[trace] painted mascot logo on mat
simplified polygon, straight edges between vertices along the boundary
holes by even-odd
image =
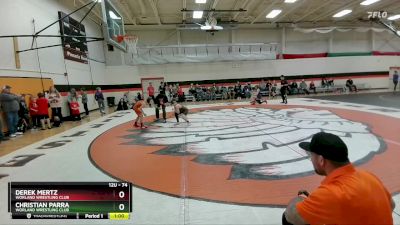
[[[188,116],[191,123],[175,123],[175,118],[169,118],[167,123],[150,123],[149,129],[133,129],[131,123],[125,123],[117,126],[100,135],[91,145],[90,156],[93,163],[104,172],[115,178],[132,183],[137,187],[173,196],[228,203],[238,204],[272,206],[286,206],[291,197],[300,189],[313,190],[320,185],[323,177],[315,174],[309,155],[297,146],[299,142],[310,140],[313,134],[322,131],[338,134],[348,145],[350,160],[361,168],[374,173],[386,184],[390,183],[389,192],[394,193],[399,191],[400,181],[394,173],[400,170],[400,166],[397,162],[400,155],[398,149],[399,141],[397,131],[400,126],[400,120],[387,116],[355,110],[327,107],[270,105],[256,106],[224,105],[226,106],[193,106]],[[150,122],[155,118],[147,116],[146,121]]]
[[[154,152],[153,154],[169,155],[174,156],[193,155],[197,156],[193,161],[201,164],[212,165],[232,165],[230,179],[282,179],[299,176],[313,174],[314,170],[307,153],[297,146],[300,142],[309,141],[312,135],[321,131],[332,133],[340,136],[348,146],[350,160],[356,164],[362,163],[383,149],[383,145],[365,124],[344,119],[326,110],[317,110],[302,108],[276,109],[258,108],[238,108],[234,109],[208,110],[190,114],[191,123],[173,124],[174,120],[170,119],[170,123],[162,123],[152,124],[156,127],[140,134],[140,138],[135,137],[135,143],[166,146],[161,150]]]

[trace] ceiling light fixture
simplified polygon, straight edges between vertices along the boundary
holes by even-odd
[[[285,0],[285,3],[293,3],[297,1],[298,0]]]
[[[195,3],[203,4],[206,3],[206,0],[195,0]]]
[[[347,10],[343,10],[339,12],[332,16],[337,18],[339,17],[342,17],[352,12],[352,10],[346,9]]]
[[[400,14],[396,14],[398,15],[395,15],[388,17],[388,20],[396,20],[400,18]]]
[[[203,12],[204,11],[193,11],[193,17],[194,19],[198,19],[202,18]]]
[[[276,9],[272,10],[268,15],[267,13],[266,18],[274,18],[279,15],[279,14],[283,11],[279,9]]]
[[[364,5],[365,6],[370,5],[376,2],[381,1],[379,0],[366,0],[362,2],[361,1],[360,5]]]

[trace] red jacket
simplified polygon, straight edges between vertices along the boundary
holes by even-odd
[[[30,100],[29,107],[30,116],[34,116],[38,115],[38,109],[39,111],[37,101],[31,101]]]
[[[37,100],[38,110],[38,115],[44,116],[45,115],[49,116],[48,115],[48,112],[49,104],[47,99],[43,97],[44,98],[40,98]]]

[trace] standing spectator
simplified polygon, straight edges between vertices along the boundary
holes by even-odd
[[[17,131],[19,132],[23,132],[23,133],[28,129],[30,129],[30,125],[29,120],[30,122],[29,114],[29,110],[25,100],[25,94],[22,94],[20,98],[20,108],[18,113],[19,119],[17,127]]]
[[[30,96],[29,111],[29,112],[32,122],[33,129],[37,129],[39,126],[40,120],[38,114],[38,110],[39,110],[37,102],[37,97],[32,95]]]
[[[11,93],[11,86],[7,85],[3,87],[2,92],[0,95],[0,102],[2,106],[3,110],[3,111],[6,115],[7,121],[7,125],[9,133],[11,138],[24,134],[21,132],[17,132],[18,119],[19,103],[20,97],[15,94]]]
[[[182,87],[178,84],[177,83],[178,95],[178,102],[184,102],[185,100],[185,95]]]
[[[317,94],[316,89],[316,87],[313,80],[312,80],[309,85],[309,90],[313,90],[314,94]]]
[[[379,179],[372,173],[358,169],[349,161],[348,154],[348,148],[339,136],[329,133],[320,132],[312,136],[311,142],[301,142],[298,146],[308,152],[312,164],[316,173],[325,177],[318,188],[310,194],[306,191],[302,190],[298,192],[297,196],[290,201],[282,217],[282,224],[393,224],[392,212],[395,207],[395,203],[387,189]]]
[[[162,81],[161,80],[160,85],[158,89],[159,93],[162,92],[166,93],[166,87],[167,83],[165,83]]]
[[[104,96],[102,92],[100,87],[97,87],[96,90],[95,96],[95,100],[97,101],[101,115],[105,115],[105,109],[104,100]]]
[[[216,94],[217,88],[215,83],[214,82],[210,89],[210,100],[216,100]]]
[[[281,84],[280,93],[282,98],[282,102],[280,103],[284,103],[287,104],[287,94],[289,90],[289,85],[287,79],[286,81],[284,75],[281,75],[280,80],[281,78]]]
[[[159,113],[160,109],[162,110],[163,118],[163,122],[166,123],[166,105],[168,101],[168,99],[165,94],[164,92],[160,92],[157,96],[155,100],[155,104],[156,106],[155,110],[156,116],[156,121],[160,120],[159,119]]]
[[[49,89],[49,92],[48,97],[50,105],[52,112],[52,120],[55,121],[55,119],[57,116],[61,123],[63,119],[63,118],[61,110],[62,106],[62,101],[61,96],[57,89],[53,86],[52,85]]]
[[[236,99],[240,100],[241,98],[241,94],[242,90],[241,85],[239,81],[238,80],[234,87],[235,96],[235,100]]]
[[[349,78],[346,82],[346,88],[347,86],[352,93],[353,89],[356,93],[358,91],[356,85],[355,86],[351,78]]]
[[[148,105],[151,107],[151,99],[154,103],[155,99],[155,96],[154,98],[155,91],[153,85],[152,87],[152,82],[149,82],[149,86],[147,88],[148,97],[147,100]]]
[[[270,97],[271,95],[272,97],[272,99],[274,99],[276,95],[277,85],[276,81],[274,79],[271,85]]]
[[[193,96],[194,96],[195,100],[196,98],[196,89],[194,85],[192,84],[194,83],[191,83],[189,89],[189,94]]]
[[[79,106],[79,98],[82,96],[78,95],[78,94],[75,88],[71,88],[71,89],[68,96],[68,100],[70,111],[70,115],[72,120],[81,120]]]
[[[1,117],[0,119],[0,143],[3,141],[9,140],[9,138],[4,136],[2,124]],[[0,116],[1,114],[1,104],[0,106]]]
[[[81,100],[84,107],[86,116],[90,115],[89,114],[88,103],[88,98],[87,93],[84,88],[81,88],[81,94],[80,92],[81,98]]]
[[[394,91],[396,91],[396,89],[399,79],[398,71],[394,71],[393,78],[394,87]]]
[[[38,98],[37,102],[38,108],[38,116],[40,120],[41,126],[42,128],[40,129],[45,130],[46,128],[46,122],[47,124],[48,129],[52,129],[50,122],[48,108],[49,108],[49,104],[48,100],[43,93],[38,93]]]
[[[302,93],[307,93],[305,94],[309,95],[309,91],[307,89],[307,85],[304,79],[303,79],[301,83],[300,84],[300,91],[301,89]]]
[[[269,97],[272,96],[272,91],[271,93],[272,89],[271,91],[272,87],[272,83],[271,80],[268,80],[266,84],[266,91],[268,91],[268,95]]]

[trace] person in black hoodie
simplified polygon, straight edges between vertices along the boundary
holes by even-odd
[[[156,121],[159,121],[159,112],[161,108],[163,115],[163,122],[166,123],[166,104],[168,103],[168,99],[166,95],[165,96],[165,92],[161,91],[157,96],[155,99],[155,105],[156,105],[155,109],[156,117]]]

